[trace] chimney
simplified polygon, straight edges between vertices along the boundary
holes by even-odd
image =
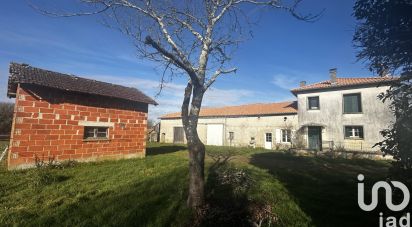
[[[331,84],[336,84],[337,82],[337,68],[333,68],[329,70]]]
[[[306,81],[301,81],[300,83],[300,87],[306,86]]]

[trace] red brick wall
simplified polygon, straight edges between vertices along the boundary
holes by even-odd
[[[35,157],[46,160],[53,158],[57,161],[69,160],[88,161],[103,159],[114,159],[138,157],[144,157],[145,153],[148,105],[130,102],[118,99],[97,96],[80,94],[27,85],[19,85],[16,95],[16,100],[8,162],[8,169],[25,168],[35,165]],[[109,140],[89,141],[84,141],[84,126],[78,124],[82,122],[107,122],[114,127],[109,127]]]

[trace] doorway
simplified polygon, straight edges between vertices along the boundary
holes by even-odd
[[[265,141],[264,148],[267,149],[272,149],[272,144],[273,138],[272,133],[265,133]]]
[[[173,143],[182,144],[184,143],[184,131],[183,127],[174,127],[173,139]]]
[[[207,145],[222,146],[223,146],[223,124],[211,124],[207,125]]]
[[[318,126],[311,126],[309,127],[308,128],[308,148],[311,150],[316,150],[321,151],[322,149],[322,145],[321,140],[322,142],[321,133],[322,129]]]

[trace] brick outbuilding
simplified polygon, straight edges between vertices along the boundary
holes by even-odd
[[[36,158],[42,160],[53,159],[57,161],[71,160],[84,161],[92,161],[104,159],[115,159],[141,157],[145,156],[148,104],[158,105],[155,101],[136,89],[83,78],[32,67],[26,64],[11,63],[8,85],[8,97],[15,98],[15,105],[8,160],[8,169],[26,168],[34,166]]]

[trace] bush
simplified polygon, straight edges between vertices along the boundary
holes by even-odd
[[[62,169],[75,166],[77,162],[71,160],[65,161],[61,163],[55,161],[54,157],[49,157],[47,161],[44,160],[44,158],[40,159],[36,154],[35,159],[35,164],[36,168],[32,171],[31,183],[33,187],[37,187],[49,185],[54,183],[61,182],[67,179],[68,179],[68,177],[63,175],[59,175],[55,170],[58,169]]]

